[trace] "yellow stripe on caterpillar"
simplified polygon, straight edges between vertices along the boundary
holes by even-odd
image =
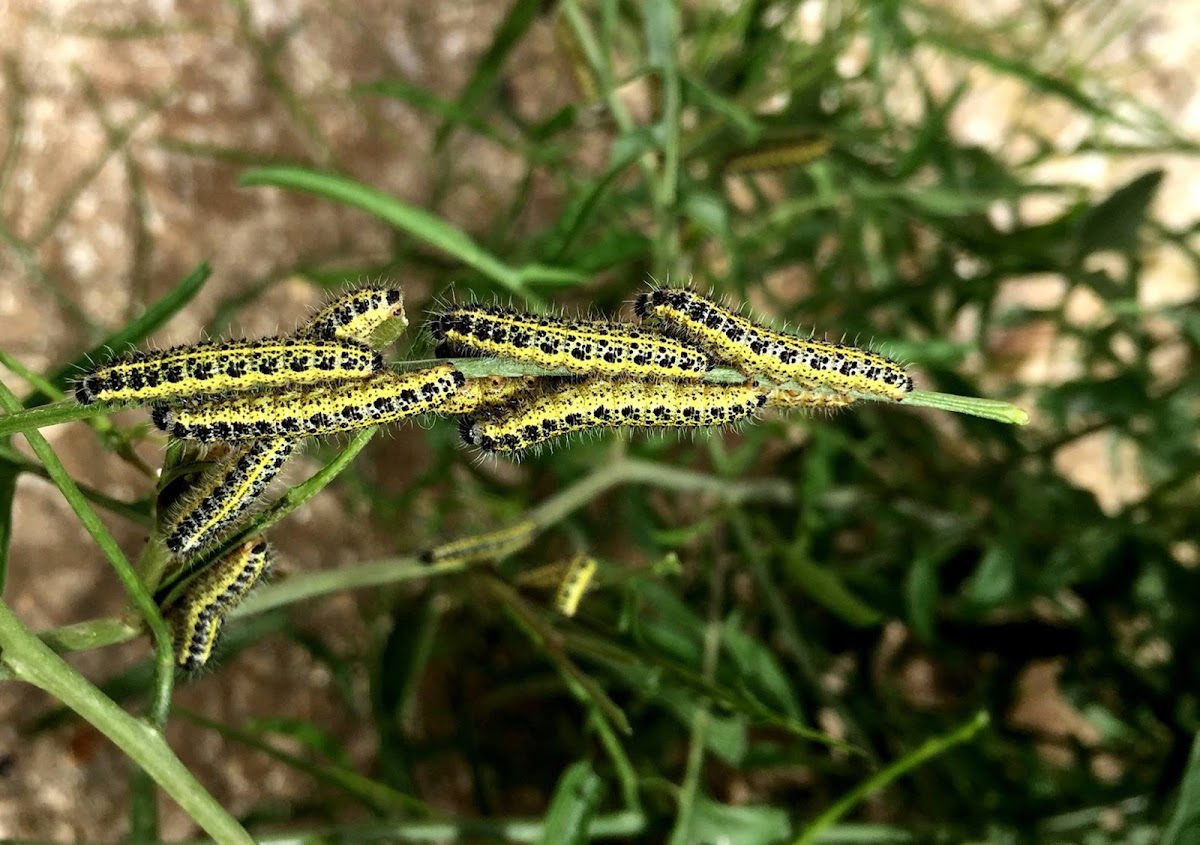
[[[747,375],[761,375],[778,382],[794,382],[808,387],[823,388],[840,393],[855,393],[900,400],[913,389],[913,381],[900,364],[876,353],[840,344],[802,338],[768,329],[688,289],[659,288],[639,295],[635,303],[635,313],[671,334],[695,343]]]
[[[450,307],[436,313],[430,318],[429,329],[440,357],[448,357],[454,354],[496,356],[551,369],[564,369],[574,374],[651,379],[701,379],[712,367],[711,356],[680,341],[638,328],[615,322],[576,320],[519,312],[493,305],[470,304]]]
[[[571,561],[556,594],[555,607],[564,616],[573,617],[592,583],[597,570],[597,562],[592,556],[580,552]]]
[[[359,342],[370,345],[374,334],[381,326],[392,320],[402,321],[402,328],[408,325],[403,302],[403,292],[397,288],[368,286],[349,291],[329,303],[308,320],[297,334],[302,337]]]
[[[178,438],[209,442],[237,441],[278,437],[295,439],[335,434],[388,423],[434,410],[438,404],[457,390],[466,379],[451,363],[402,374],[383,372],[369,379],[327,386],[219,400],[177,408],[160,405],[153,407],[152,419],[159,428]]]
[[[467,378],[462,386],[434,409],[434,413],[452,416],[468,414],[499,406],[532,394],[544,383],[553,383],[553,378],[533,376],[504,377],[500,376],[484,376],[486,377]]]
[[[568,386],[492,416],[467,416],[460,421],[460,433],[465,442],[487,452],[518,452],[571,432],[628,426],[651,428],[695,428],[727,425],[750,417],[766,405],[767,390],[754,385],[727,385],[660,382],[614,381],[595,379]]]
[[[418,557],[422,562],[439,566],[458,565],[502,559],[526,547],[538,533],[538,525],[531,521],[524,521],[499,530],[471,536],[432,547],[423,551]]]
[[[252,441],[235,448],[209,468],[184,496],[165,522],[162,531],[167,548],[175,555],[187,555],[219,539],[224,531],[234,525],[250,508],[278,473],[295,448],[296,441],[274,438]]]
[[[363,379],[382,371],[385,365],[379,354],[360,344],[333,341],[271,338],[263,340],[242,340],[204,343],[158,351],[137,351],[94,368],[77,382],[75,396],[81,404],[90,404],[98,401],[131,403],[187,399],[286,386],[307,385],[352,379]]]
[[[258,537],[246,542],[193,577],[185,586],[177,601],[165,613],[174,635],[176,664],[185,671],[194,672],[203,667],[211,657],[224,617],[244,599],[270,569],[273,559],[273,549],[265,539]]]
[[[802,390],[778,388],[766,389],[766,406],[783,409],[818,409],[835,410],[849,406],[856,401],[854,397],[849,395],[819,390]]]

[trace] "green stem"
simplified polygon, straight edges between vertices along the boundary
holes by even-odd
[[[44,437],[38,431],[24,431],[23,435],[82,524],[91,535],[119,577],[134,606],[152,635],[156,657],[156,680],[150,712],[154,724],[160,728],[165,725],[169,713],[174,671],[174,659],[172,638],[152,597],[106,527],[89,504]],[[0,382],[0,406],[11,415],[22,407],[14,394]]]
[[[678,491],[713,493],[733,505],[750,499],[785,503],[791,500],[792,492],[790,485],[781,479],[733,481],[646,461],[621,460],[589,475],[529,511],[521,520],[532,521],[540,532],[558,523],[568,515],[611,488],[625,484],[641,484]],[[255,592],[231,614],[231,618],[255,614],[315,597],[347,590],[381,586],[463,571],[470,565],[428,566],[410,555],[334,570],[302,574]]]
[[[206,791],[171,750],[160,731],[128,714],[69,666],[43,642],[31,634],[4,603],[0,601],[0,661],[14,677],[46,692],[78,714],[107,737],[144,770],[217,842],[252,844],[254,840]]]
[[[817,841],[821,834],[856,805],[909,771],[958,745],[969,741],[991,722],[986,711],[980,711],[971,720],[948,734],[931,738],[914,751],[879,772],[849,792],[812,822],[800,837],[795,840],[793,845],[803,845]]]

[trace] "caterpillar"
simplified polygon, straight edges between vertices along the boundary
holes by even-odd
[[[597,561],[589,555],[580,553],[571,560],[556,594],[555,606],[559,613],[568,617],[574,616],[581,602],[591,585],[597,569]]]
[[[836,410],[851,405],[856,401],[854,397],[844,393],[834,393],[818,390],[802,390],[775,388],[766,390],[765,406],[783,409],[817,409]]]
[[[467,414],[502,405],[534,393],[541,383],[553,381],[553,377],[524,376],[514,377],[487,376],[476,378],[467,378],[459,390],[449,396],[433,410],[435,413],[454,416]]]
[[[173,511],[162,527],[166,546],[174,555],[186,555],[219,538],[222,531],[235,523],[254,503],[281,469],[295,448],[296,440],[273,438],[249,442],[234,449],[206,471]]]
[[[465,442],[487,452],[519,452],[565,434],[592,429],[631,426],[658,428],[678,428],[720,426],[748,418],[766,404],[767,392],[754,385],[724,385],[612,381],[596,379],[569,386],[493,416],[468,416],[460,420],[459,431]]]
[[[382,371],[385,367],[381,356],[364,345],[333,341],[271,338],[263,340],[241,340],[204,343],[151,352],[137,351],[93,369],[78,381],[75,392],[77,400],[84,405],[99,401],[130,403],[193,398],[267,388],[366,378]]]
[[[828,154],[832,146],[830,139],[823,137],[813,137],[805,139],[780,139],[762,144],[755,148],[734,155],[725,163],[725,171],[731,173],[751,173],[759,171],[802,166],[810,163]]]
[[[719,359],[728,362],[747,375],[761,375],[780,382],[794,382],[808,387],[825,388],[835,392],[864,394],[900,400],[913,389],[913,381],[900,364],[876,353],[840,344],[797,337],[768,329],[688,289],[659,288],[639,295],[635,302],[635,312],[643,319],[653,319],[656,326],[671,334],[700,345]]]
[[[491,355],[552,369],[562,368],[574,374],[651,379],[701,379],[714,365],[709,355],[680,341],[614,322],[575,320],[518,312],[495,305],[470,304],[450,307],[434,314],[429,323],[429,331],[442,358],[456,351],[468,355]]]
[[[225,616],[243,600],[269,570],[273,561],[273,549],[265,539],[259,537],[248,541],[195,576],[165,615],[173,633],[176,665],[184,671],[190,673],[200,670],[210,659]]]
[[[240,441],[274,437],[293,438],[321,436],[384,424],[430,411],[462,385],[466,378],[453,365],[444,364],[432,368],[401,374],[385,371],[365,380],[257,395],[229,398],[198,405],[176,408],[159,404],[152,408],[152,419],[157,427],[177,438],[208,442]]]
[[[446,566],[498,560],[524,548],[531,542],[538,532],[538,525],[531,521],[524,521],[496,531],[471,536],[432,547],[423,551],[418,557],[424,563]]]
[[[302,337],[369,343],[375,331],[390,320],[397,319],[407,326],[407,320],[403,303],[403,293],[399,288],[381,287],[364,287],[350,291],[329,303],[306,322],[298,334]]]

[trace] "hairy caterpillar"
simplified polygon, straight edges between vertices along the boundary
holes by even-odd
[[[235,523],[255,502],[282,467],[295,448],[296,440],[272,438],[250,442],[235,448],[204,473],[171,514],[163,526],[166,547],[176,555],[188,554],[219,538],[221,532]]]
[[[402,374],[384,372],[363,380],[332,385],[218,400],[199,405],[176,408],[163,405],[153,406],[152,418],[156,426],[177,438],[208,442],[238,441],[265,438],[300,438],[333,434],[384,424],[430,411],[462,385],[466,379],[452,364]]]
[[[589,555],[580,552],[570,562],[556,594],[555,607],[563,616],[574,617],[578,607],[591,585],[597,569],[597,561]]]
[[[271,567],[274,549],[260,536],[247,542],[193,577],[166,615],[174,635],[176,664],[186,672],[194,672],[202,668],[210,658],[225,617],[254,587]]]
[[[499,560],[527,546],[537,534],[538,526],[533,521],[523,521],[511,526],[491,532],[471,536],[432,547],[422,552],[418,557],[423,563],[439,565],[459,565],[477,562]]]
[[[629,426],[660,428],[682,428],[720,426],[748,418],[766,404],[767,391],[753,385],[723,385],[596,380],[569,386],[491,416],[467,416],[461,420],[459,429],[464,441],[487,452],[518,452],[562,435],[583,430]]]
[[[433,315],[428,325],[440,356],[456,351],[466,354],[498,356],[551,369],[561,368],[575,374],[652,379],[699,379],[713,367],[708,354],[676,340],[618,323],[566,319],[518,312],[495,305],[470,304],[447,308]]]
[[[553,381],[553,377],[524,376],[514,377],[486,376],[477,378],[467,378],[463,385],[453,394],[432,410],[436,413],[447,415],[463,415],[502,405],[532,394],[540,384]]]
[[[399,319],[407,326],[402,292],[399,288],[377,287],[364,287],[350,291],[329,303],[306,322],[298,334],[302,337],[358,342],[369,344],[375,331],[390,320]]]
[[[108,402],[138,402],[183,399],[268,388],[366,378],[382,371],[385,366],[380,355],[363,345],[332,341],[270,338],[263,340],[245,340],[204,343],[151,352],[139,351],[94,368],[77,383],[75,393],[79,403]]]
[[[815,390],[802,390],[775,388],[766,390],[765,406],[783,409],[817,409],[836,410],[853,404],[856,400],[851,395]]]
[[[801,338],[768,329],[688,289],[660,288],[638,295],[634,310],[642,319],[654,319],[656,325],[675,336],[694,342],[748,375],[761,375],[779,382],[791,381],[809,387],[825,388],[837,392],[880,396],[899,401],[914,388],[912,381],[901,365],[879,354],[840,344]]]

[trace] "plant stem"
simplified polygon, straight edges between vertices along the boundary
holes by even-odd
[[[127,713],[69,666],[43,642],[28,631],[7,605],[0,601],[0,661],[14,677],[46,692],[78,714],[107,737],[144,770],[217,842],[253,844],[254,840],[206,791],[171,750],[160,731]]]

